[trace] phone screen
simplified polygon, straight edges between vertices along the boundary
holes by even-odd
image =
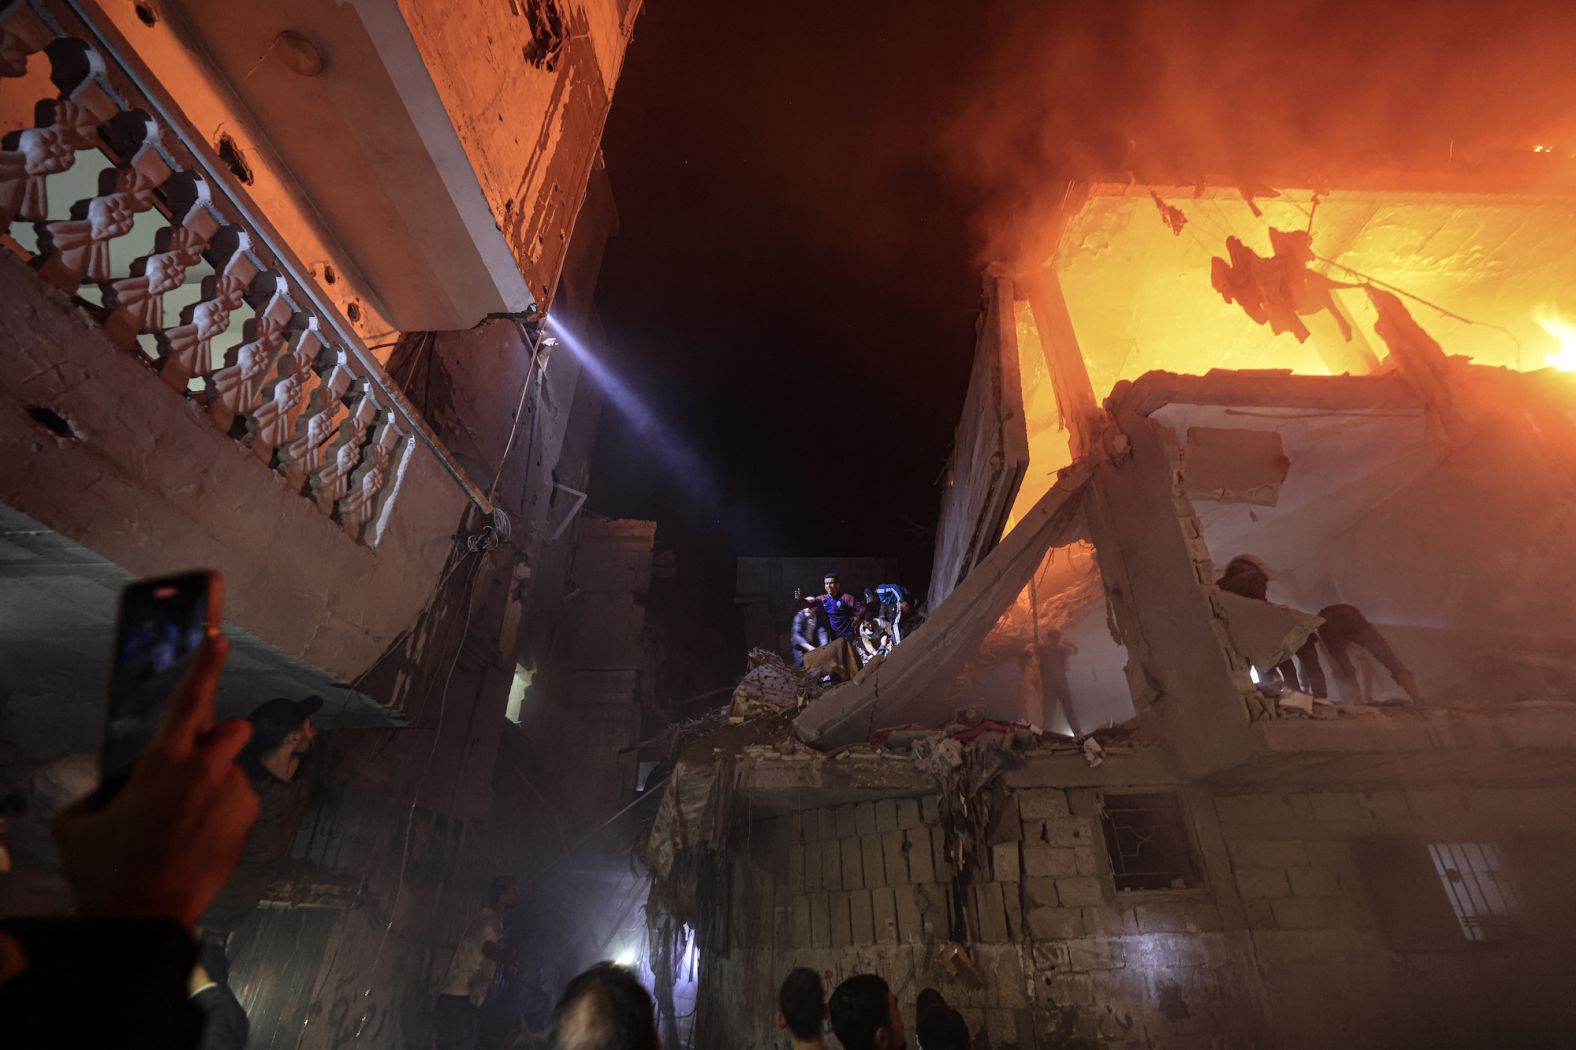
[[[101,761],[102,790],[108,795],[120,787],[151,740],[164,715],[166,703],[205,638],[216,598],[213,573],[198,572],[139,582],[128,586],[122,593],[112,664],[108,717]]]

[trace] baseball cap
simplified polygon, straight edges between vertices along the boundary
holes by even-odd
[[[256,707],[247,717],[254,727],[251,745],[254,749],[265,750],[280,742],[323,706],[323,697],[314,694],[301,699],[273,698]]]

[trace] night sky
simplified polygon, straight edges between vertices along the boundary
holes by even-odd
[[[698,459],[709,476],[676,479],[654,435],[637,435],[616,411],[605,416],[592,493],[595,510],[654,517],[688,573],[722,559],[731,599],[731,557],[736,554],[896,555],[910,575],[928,574],[929,542],[938,507],[936,480],[946,460],[971,360],[980,286],[969,236],[967,193],[943,174],[937,146],[957,105],[957,71],[966,47],[951,4],[928,13],[885,3],[752,5],[745,21],[736,3],[655,2],[640,16],[603,143],[622,231],[608,246],[597,297],[608,335],[605,356]]]
[[[939,489],[971,362],[984,261],[1038,249],[1026,231],[1071,178],[1128,167],[1141,180],[1239,182],[1273,171],[1315,179],[1348,168],[1459,166],[1530,149],[1531,134],[1576,151],[1576,79],[1568,75],[1576,28],[1565,4],[1434,0],[1379,5],[1335,0],[1059,3],[1055,0],[852,0],[746,5],[709,0],[653,0],[639,18],[602,143],[622,225],[607,251],[597,296],[608,339],[598,350],[663,425],[638,427],[613,408],[604,416],[591,488],[593,511],[656,519],[688,585],[719,620],[728,619],[736,554],[900,556],[908,584],[926,583]]]

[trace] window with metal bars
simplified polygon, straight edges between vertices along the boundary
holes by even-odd
[[[1517,902],[1498,849],[1493,843],[1469,843],[1432,843],[1427,846],[1429,856],[1450,903],[1463,937],[1470,942],[1503,941],[1514,936]]]
[[[1115,888],[1119,891],[1144,891],[1198,889],[1203,885],[1201,869],[1188,827],[1187,815],[1180,794],[1168,793],[1105,793],[1102,799],[1101,819],[1108,856],[1111,863]]]

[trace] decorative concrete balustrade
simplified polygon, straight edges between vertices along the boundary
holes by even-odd
[[[491,504],[454,462],[301,265],[197,136],[176,123],[175,110],[146,71],[112,53],[110,42],[70,0],[0,0],[0,90],[8,95],[0,115],[0,245],[27,260],[41,282],[75,298],[121,351],[141,358],[179,396],[201,403],[212,422],[362,543],[372,545],[393,505],[395,475],[417,439],[428,446],[475,505],[488,513]],[[31,108],[32,127],[16,118]]]

